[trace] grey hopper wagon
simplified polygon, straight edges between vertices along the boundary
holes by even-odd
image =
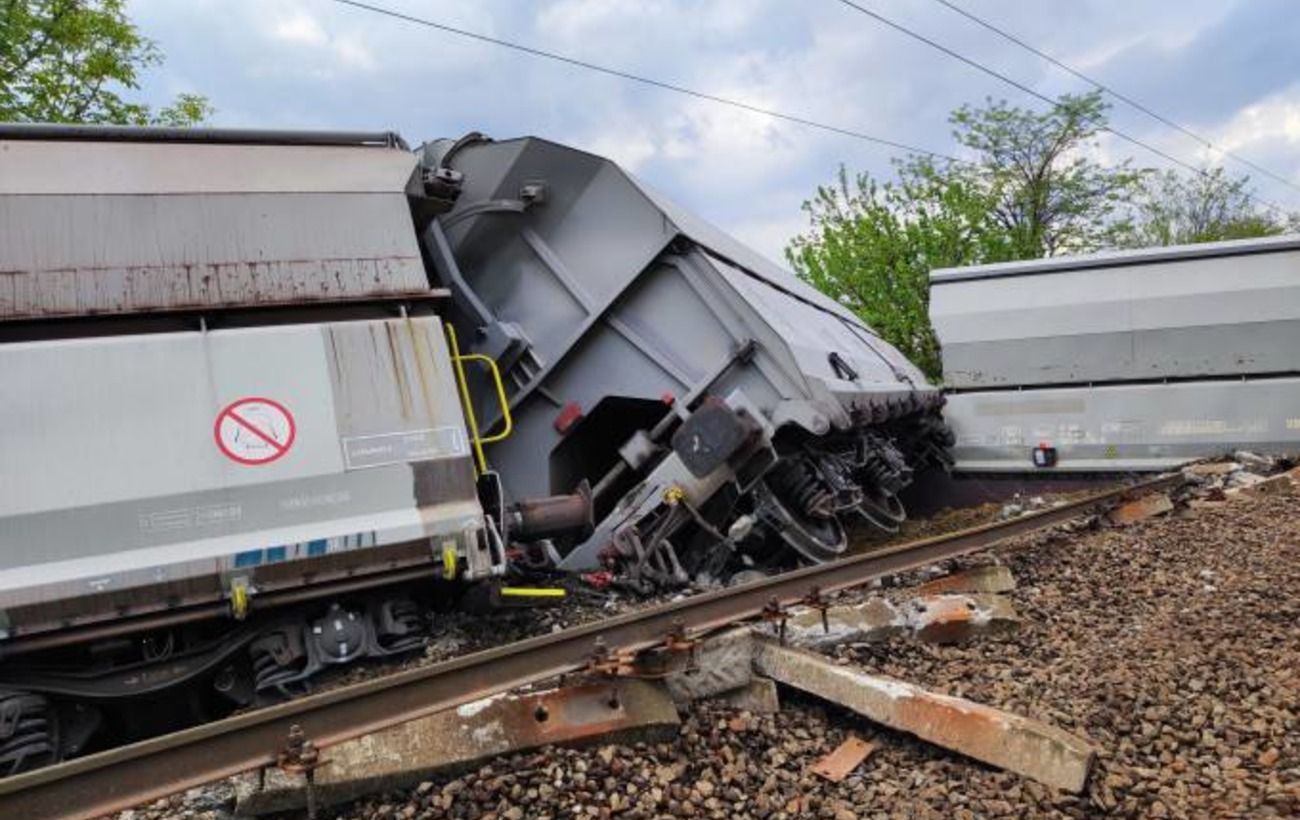
[[[107,130],[97,140],[77,130],[12,129],[3,135],[0,164],[0,359],[7,399],[0,407],[0,605],[10,637],[231,597],[234,586],[253,596],[295,583],[292,577],[364,574],[376,565],[366,551],[431,539],[440,546],[378,563],[442,562],[442,544],[455,553],[446,560],[474,577],[500,572],[501,560],[477,548],[487,537],[453,370],[412,225],[406,190],[417,172],[415,158],[391,135],[357,135],[285,144],[240,134],[167,138],[155,131]],[[268,312],[277,307],[318,308],[313,321],[287,321]],[[371,310],[388,302],[420,306],[420,315]]]
[[[1182,462],[1244,449],[1275,453],[1300,452],[1300,374],[1295,361],[1300,345],[1300,237],[1275,237],[933,271],[931,278],[931,317],[942,347],[948,401],[944,412],[956,436],[956,471],[963,473],[1123,472],[1161,470]],[[1055,452],[1054,467],[1035,467],[1034,450]]]
[[[319,134],[6,126],[0,129],[0,498],[0,713],[0,776],[84,751],[107,738],[124,741],[273,695],[297,692],[322,669],[419,648],[430,625],[422,598],[436,583],[499,579],[507,567],[500,498],[483,494],[456,373],[468,364],[450,349],[442,316],[447,294],[429,284],[415,228],[451,202],[456,180],[422,175],[415,156],[392,134]]]
[[[441,282],[453,292],[462,339],[474,350],[496,358],[504,374],[515,433],[491,451],[509,494],[566,493],[585,481],[595,488],[598,525],[591,536],[564,544],[561,567],[624,571],[645,585],[671,584],[782,560],[769,551],[820,562],[845,551],[845,516],[892,528],[905,515],[895,496],[921,464],[943,463],[946,432],[938,418],[941,395],[914,366],[852,313],[604,158],[535,137],[495,141],[474,134],[423,146],[423,165],[463,175],[464,189],[454,208],[429,225],[422,238]],[[487,428],[500,422],[492,392],[481,385],[477,413]]]

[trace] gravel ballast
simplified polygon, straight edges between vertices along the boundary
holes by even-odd
[[[707,703],[693,706],[676,741],[662,744],[559,749],[499,759],[474,772],[321,812],[324,818],[643,818],[1064,817],[1292,817],[1300,815],[1300,649],[1300,498],[1294,490],[1180,511],[1123,528],[1035,535],[954,566],[998,560],[1009,565],[1019,585],[1010,595],[1023,621],[1018,631],[943,647],[906,639],[835,647],[836,656],[876,672],[1043,720],[1092,740],[1100,755],[1087,792],[1066,794],[947,752],[787,691],[779,714],[758,716]],[[853,733],[876,745],[876,751],[842,782],[829,783],[811,772],[812,764]],[[222,815],[212,804],[196,806],[181,797],[134,812],[135,817]]]

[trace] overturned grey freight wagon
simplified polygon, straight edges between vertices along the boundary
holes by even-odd
[[[427,227],[423,238],[441,283],[452,290],[466,347],[495,358],[504,375],[515,431],[490,453],[510,494],[570,493],[584,480],[594,487],[598,525],[592,535],[567,549],[561,566],[579,569],[610,568],[659,584],[717,574],[737,557],[757,567],[770,558],[762,545],[781,544],[805,560],[824,561],[845,551],[844,515],[894,528],[904,515],[896,496],[917,466],[944,461],[948,439],[938,415],[941,397],[916,368],[851,312],[654,190],[607,159],[537,138],[496,141],[472,135],[423,147],[425,166],[463,175],[464,189],[454,208]],[[489,388],[480,386],[476,412],[489,428],[499,423],[500,409]]]

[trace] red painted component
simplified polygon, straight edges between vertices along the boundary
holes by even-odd
[[[598,590],[607,588],[612,584],[614,577],[612,572],[606,571],[598,571],[594,572],[581,574],[580,579],[585,583]]]
[[[675,404],[676,398],[674,394],[670,391],[665,391],[661,396],[662,403],[670,407]]]
[[[1032,451],[1032,461],[1036,467],[1056,467],[1058,460],[1058,454],[1056,448],[1052,446],[1047,442],[1040,442],[1038,446]]]
[[[554,429],[561,435],[566,435],[576,423],[582,419],[584,415],[580,405],[576,402],[568,402],[560,411],[557,415],[553,423]]]

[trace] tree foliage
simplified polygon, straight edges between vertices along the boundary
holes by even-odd
[[[1248,176],[1232,177],[1220,166],[1195,174],[1181,174],[1171,171],[1153,172],[1146,177],[1142,188],[1132,203],[1133,215],[1129,233],[1121,238],[1120,244],[1127,247],[1163,246],[1277,235],[1295,227],[1295,218],[1282,219],[1261,210],[1252,199]]]
[[[965,148],[970,159],[959,162],[913,156],[896,161],[894,179],[881,180],[864,173],[851,177],[842,166],[834,184],[821,186],[803,208],[810,221],[808,230],[790,242],[785,253],[796,274],[854,311],[935,380],[941,376],[939,346],[928,319],[929,273],[934,269],[1094,251],[1102,249],[1266,235],[1283,231],[1284,223],[1260,213],[1251,203],[1247,178],[1230,178],[1222,169],[1185,176],[1133,168],[1128,161],[1107,165],[1095,158],[1097,137],[1107,128],[1106,107],[1098,93],[1062,97],[1049,111],[1037,112],[990,100],[982,107],[963,106],[950,115],[956,141]]]
[[[812,224],[809,234],[795,238],[785,253],[799,276],[855,312],[927,374],[937,374],[939,366],[938,344],[928,322],[928,275],[931,268],[963,264],[971,260],[1007,256],[1006,237],[994,227],[991,216],[996,201],[983,186],[972,186],[962,177],[949,174],[926,158],[915,158],[898,164],[898,181],[882,183],[863,173],[851,180],[842,166],[835,185],[819,187],[816,197],[804,205]]]
[[[0,121],[184,126],[200,123],[213,113],[206,98],[191,94],[180,94],[171,105],[155,111],[145,104],[126,100],[121,93],[139,89],[139,73],[162,62],[162,55],[154,42],[143,36],[125,14],[123,0],[0,0]]]
[[[1091,158],[1086,151],[1106,127],[1106,106],[1097,92],[1079,96],[1064,95],[1051,110],[1041,112],[1010,106],[1004,101],[987,100],[984,108],[963,106],[951,115],[955,139],[977,157],[972,163],[953,167],[951,172],[987,189],[995,199],[991,218],[1006,235],[1014,259],[1090,250],[1107,245],[1117,230],[1116,217],[1139,184],[1141,176],[1127,161],[1108,167]]]

